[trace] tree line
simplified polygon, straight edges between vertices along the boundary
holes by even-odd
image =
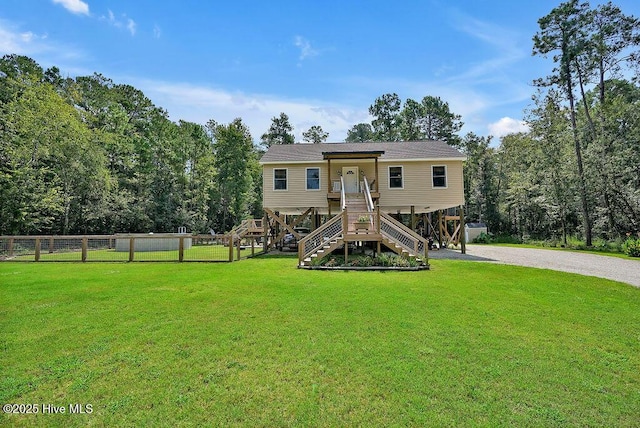
[[[640,20],[625,14],[611,2],[592,8],[587,1],[570,0],[559,5],[538,21],[539,30],[533,37],[532,54],[551,60],[555,66],[551,74],[533,81],[536,92],[532,97],[532,106],[527,114],[528,132],[508,135],[495,145],[491,136],[483,137],[470,133],[462,137],[458,134],[463,124],[460,116],[450,111],[448,104],[438,97],[426,96],[420,102],[408,98],[403,103],[396,93],[384,94],[368,108],[373,121],[356,125],[348,131],[347,141],[356,142],[438,139],[456,147],[467,155],[464,173],[467,221],[486,222],[493,233],[514,236],[518,239],[550,239],[566,243],[569,236],[582,238],[587,246],[592,246],[594,237],[612,241],[640,232],[640,66]]]
[[[182,225],[195,232],[226,231],[247,217],[262,217],[262,173],[258,161],[264,149],[274,144],[295,144],[292,125],[284,112],[274,118],[258,144],[253,143],[248,127],[239,118],[225,125],[212,120],[203,125],[184,121],[171,122],[165,110],[156,106],[135,87],[115,83],[101,74],[64,79],[56,67],[45,70],[27,56],[7,55],[0,62],[0,234],[57,234],[171,231]],[[550,59],[555,66],[551,74],[535,81],[536,92],[526,118],[528,132],[508,135],[495,142],[491,136],[461,135],[462,117],[451,111],[447,102],[435,96],[403,100],[395,93],[382,94],[368,107],[372,122],[355,124],[348,132],[346,142],[442,140],[467,154],[464,176],[467,221],[485,222],[494,234],[566,241],[569,236],[582,237],[589,246],[595,237],[611,240],[640,231],[640,88],[638,84],[640,65],[640,22],[610,3],[592,9],[588,3],[571,0],[559,5],[538,21],[539,31],[533,37],[533,54]],[[304,142],[321,144],[329,137],[317,124],[303,133]]]
[[[538,21],[539,30],[533,37],[533,54],[551,60],[555,66],[551,74],[534,81],[537,91],[527,118],[530,132],[503,137],[498,148],[492,149],[485,138],[466,138],[465,148],[470,158],[467,167],[467,203],[469,216],[486,219],[494,230],[525,237],[560,240],[566,244],[568,236],[580,236],[589,247],[596,237],[608,240],[615,240],[640,231],[640,89],[638,82],[640,67],[640,20],[627,15],[610,2],[592,9],[588,3],[571,0],[559,5]]]
[[[164,110],[154,105],[140,90],[128,85],[116,84],[100,74],[64,79],[56,67],[44,70],[31,58],[9,54],[0,61],[0,234],[93,234],[124,232],[175,232],[179,226],[187,226],[191,232],[227,231],[247,215],[261,216],[261,173],[258,163],[259,154],[245,125],[239,118],[228,124],[219,124],[212,120],[203,125],[183,121],[171,122]]]

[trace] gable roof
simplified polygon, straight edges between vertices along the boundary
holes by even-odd
[[[321,162],[325,159],[324,154],[329,153],[334,154],[368,154],[379,152],[381,161],[390,160],[409,160],[413,161],[420,160],[465,160],[466,156],[453,147],[441,141],[414,141],[412,142],[378,142],[356,143],[329,143],[313,144],[305,143],[282,145],[272,145],[261,158],[260,164],[276,163]]]

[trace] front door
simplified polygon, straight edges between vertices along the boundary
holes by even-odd
[[[345,193],[358,193],[359,189],[359,167],[342,167],[342,175],[344,182],[345,189]]]

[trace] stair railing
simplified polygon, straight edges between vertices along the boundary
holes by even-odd
[[[303,238],[298,243],[298,251],[299,263],[301,263],[307,258],[314,254],[319,250],[332,241],[339,239],[343,236],[343,217],[347,215],[346,212],[340,214],[335,216],[319,228]]]
[[[385,213],[381,212],[380,215],[380,231],[383,237],[398,245],[412,255],[418,257],[422,257],[426,260],[428,256],[428,247],[426,239]]]
[[[231,237],[234,239],[238,239],[244,237],[248,232],[251,225],[251,220],[243,220],[240,225],[239,225],[231,230],[226,234],[223,236],[227,237]]]
[[[367,180],[366,175],[363,179],[364,183],[364,188],[365,198],[367,205],[367,207],[369,212],[373,212],[374,211],[374,207],[370,190],[368,181]]]
[[[373,229],[374,226],[374,217],[372,214],[374,210],[374,207],[372,198],[368,182],[366,177],[367,176],[363,177],[364,186],[365,202],[366,200],[367,209],[369,213],[370,224]]]

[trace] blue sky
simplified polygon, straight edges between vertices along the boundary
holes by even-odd
[[[330,133],[329,141],[343,141],[348,129],[356,123],[369,121],[368,108],[379,95],[395,91],[403,101],[409,98],[420,100],[427,95],[442,97],[465,123],[462,133],[473,132],[482,136],[498,136],[523,129],[522,119],[533,95],[532,79],[546,75],[554,67],[550,60],[531,56],[532,37],[538,30],[537,20],[551,11],[560,1],[467,0],[379,1],[245,1],[3,0],[0,10],[0,55],[15,53],[29,56],[45,67],[58,66],[64,75],[75,76],[98,72],[118,83],[128,83],[143,91],[156,105],[167,110],[172,120],[187,120],[203,124],[210,119],[225,123],[241,116],[256,141],[268,128],[272,117],[284,112],[289,115],[297,140],[311,125],[319,125]],[[619,0],[614,2],[624,13],[640,16],[640,1]]]

